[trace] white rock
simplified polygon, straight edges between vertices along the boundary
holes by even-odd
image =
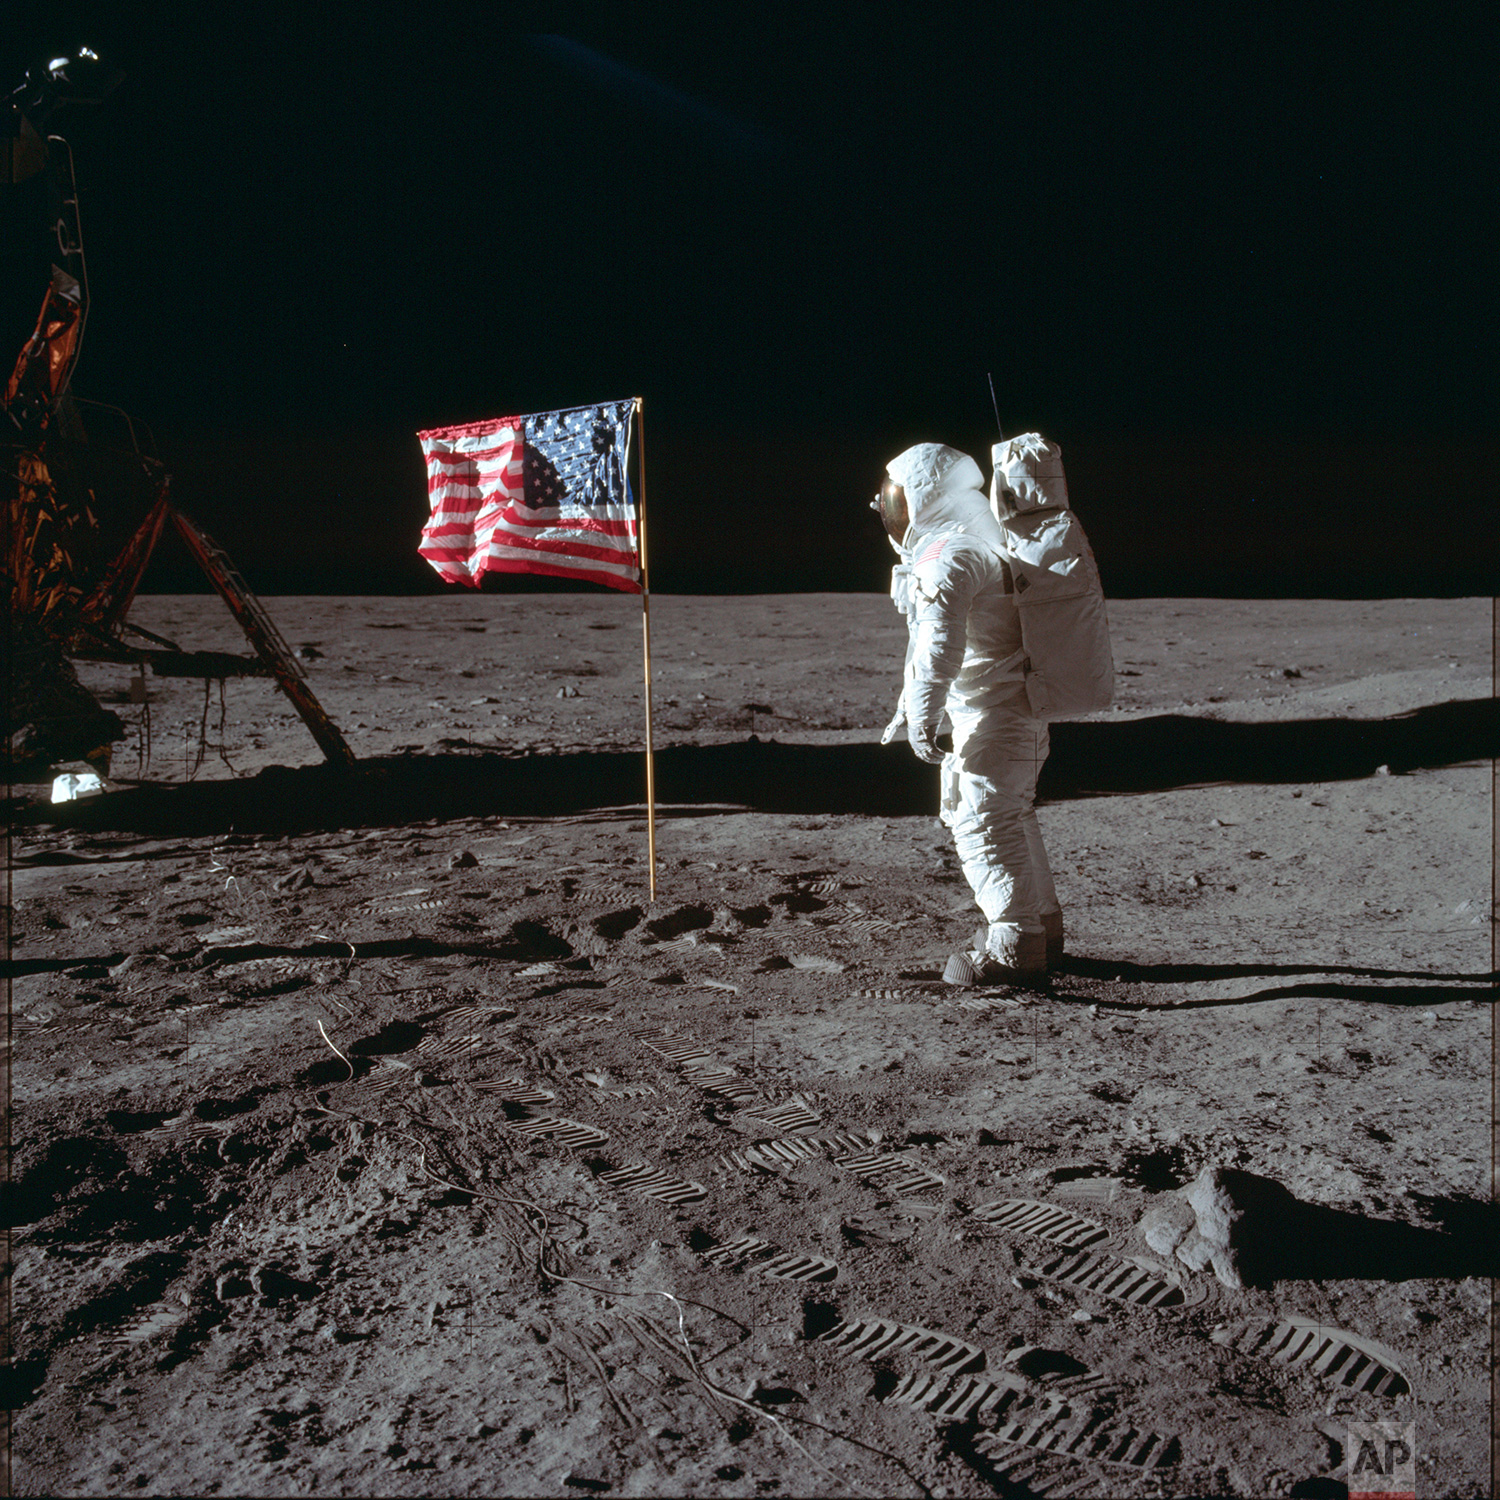
[[[1147,1244],[1159,1255],[1171,1255],[1193,1230],[1195,1225],[1195,1216],[1190,1205],[1177,1194],[1169,1194],[1162,1202],[1153,1204],[1142,1218],[1141,1225]]]

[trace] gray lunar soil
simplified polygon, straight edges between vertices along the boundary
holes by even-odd
[[[953,991],[938,976],[979,920],[936,812],[936,773],[878,738],[898,690],[904,626],[887,599],[867,594],[653,600],[658,889],[650,898],[643,770],[639,600],[605,593],[265,601],[363,766],[353,783],[332,773],[273,682],[151,678],[133,703],[127,667],[84,665],[82,679],[129,723],[105,797],[52,807],[42,786],[12,788],[13,1483],[30,1495],[1338,1496],[1348,1492],[1351,1422],[1412,1424],[1419,1495],[1480,1496],[1489,1488],[1488,1282],[1500,1257],[1489,1190],[1491,762],[1497,743],[1489,601],[1119,601],[1110,606],[1120,690],[1114,710],[1054,727],[1040,816],[1068,917],[1068,954],[1045,990]],[[217,597],[141,598],[131,619],[191,650],[244,648]]]

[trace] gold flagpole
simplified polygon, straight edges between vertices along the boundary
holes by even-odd
[[[651,651],[646,521],[646,495],[644,447],[643,398],[638,396],[635,400],[640,492],[638,503],[638,524],[643,610],[645,726],[649,895],[652,902],[656,899],[655,861],[656,857],[654,803],[654,758],[652,712]]]

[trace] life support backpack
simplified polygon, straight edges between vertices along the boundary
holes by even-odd
[[[1114,672],[1104,597],[1094,556],[1081,524],[1068,507],[1068,495],[1060,448],[1034,432],[992,446],[991,507],[1007,536],[1023,643],[1027,653],[1025,684],[1030,710],[1042,720],[1086,714],[1109,706],[1113,698]]]

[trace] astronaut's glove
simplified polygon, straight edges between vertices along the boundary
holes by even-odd
[[[880,743],[885,746],[891,743],[906,730],[907,722],[903,694],[903,699],[898,703],[895,714],[882,733]]]
[[[910,721],[907,725],[907,737],[913,751],[919,759],[925,763],[933,765],[941,764],[944,758],[944,753],[939,747],[936,740],[938,727],[937,723],[919,724]]]

